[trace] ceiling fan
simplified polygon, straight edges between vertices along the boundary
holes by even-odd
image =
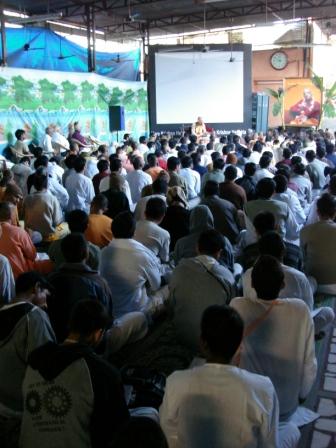
[[[126,16],[115,14],[114,15],[113,10],[108,11],[108,15],[113,16],[116,21],[116,23],[121,23],[119,22],[126,23],[147,23],[147,20],[143,19],[141,19],[141,14],[138,12],[133,12],[132,14],[131,5],[131,0],[128,0],[127,5],[127,11],[128,11]],[[126,5],[126,0],[125,2],[125,7]]]
[[[125,59],[120,56],[120,54],[117,54],[116,58],[112,59],[111,62],[118,63],[116,64],[123,62],[130,62],[135,60],[133,59]]]
[[[62,38],[60,35],[59,44],[60,44],[59,49],[59,55],[57,57],[58,60],[64,60],[70,58],[75,57],[75,55],[64,55],[62,52]]]
[[[128,16],[123,20],[127,23],[135,23],[133,22],[140,23],[146,23],[147,21],[143,19],[141,19],[141,14],[139,13],[132,13],[131,8],[131,0],[128,0]]]
[[[23,51],[27,52],[32,51],[39,50],[43,50],[46,48],[44,47],[31,47],[29,42],[27,42],[23,47]]]

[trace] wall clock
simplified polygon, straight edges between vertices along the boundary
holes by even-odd
[[[272,67],[276,70],[283,70],[288,64],[288,57],[286,53],[282,51],[276,51],[271,55],[270,62]]]

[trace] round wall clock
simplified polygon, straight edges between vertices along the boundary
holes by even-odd
[[[271,66],[275,69],[278,70],[283,70],[288,64],[288,57],[286,53],[282,51],[277,51],[273,53],[270,59]]]

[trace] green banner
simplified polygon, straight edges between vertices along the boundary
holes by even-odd
[[[26,129],[29,139],[37,142],[42,139],[47,126],[52,123],[59,125],[66,137],[69,122],[80,121],[82,125],[82,133],[94,136],[101,141],[108,142],[116,139],[109,132],[108,105],[120,105],[125,107],[125,132],[129,132],[136,138],[148,132],[147,84],[140,82],[132,82],[109,79],[92,73],[76,73],[21,69],[5,68],[0,70],[0,149],[15,141],[14,133],[17,128]]]

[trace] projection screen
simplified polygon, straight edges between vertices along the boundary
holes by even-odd
[[[183,126],[189,126],[196,120],[198,116],[202,116],[205,122],[218,129],[222,128],[239,129],[249,127],[251,118],[251,55],[250,46],[240,45],[241,48],[228,51],[222,49],[210,50],[206,52],[198,51],[154,51],[150,58],[150,80],[149,84],[150,106],[150,121],[152,130],[176,130]]]

